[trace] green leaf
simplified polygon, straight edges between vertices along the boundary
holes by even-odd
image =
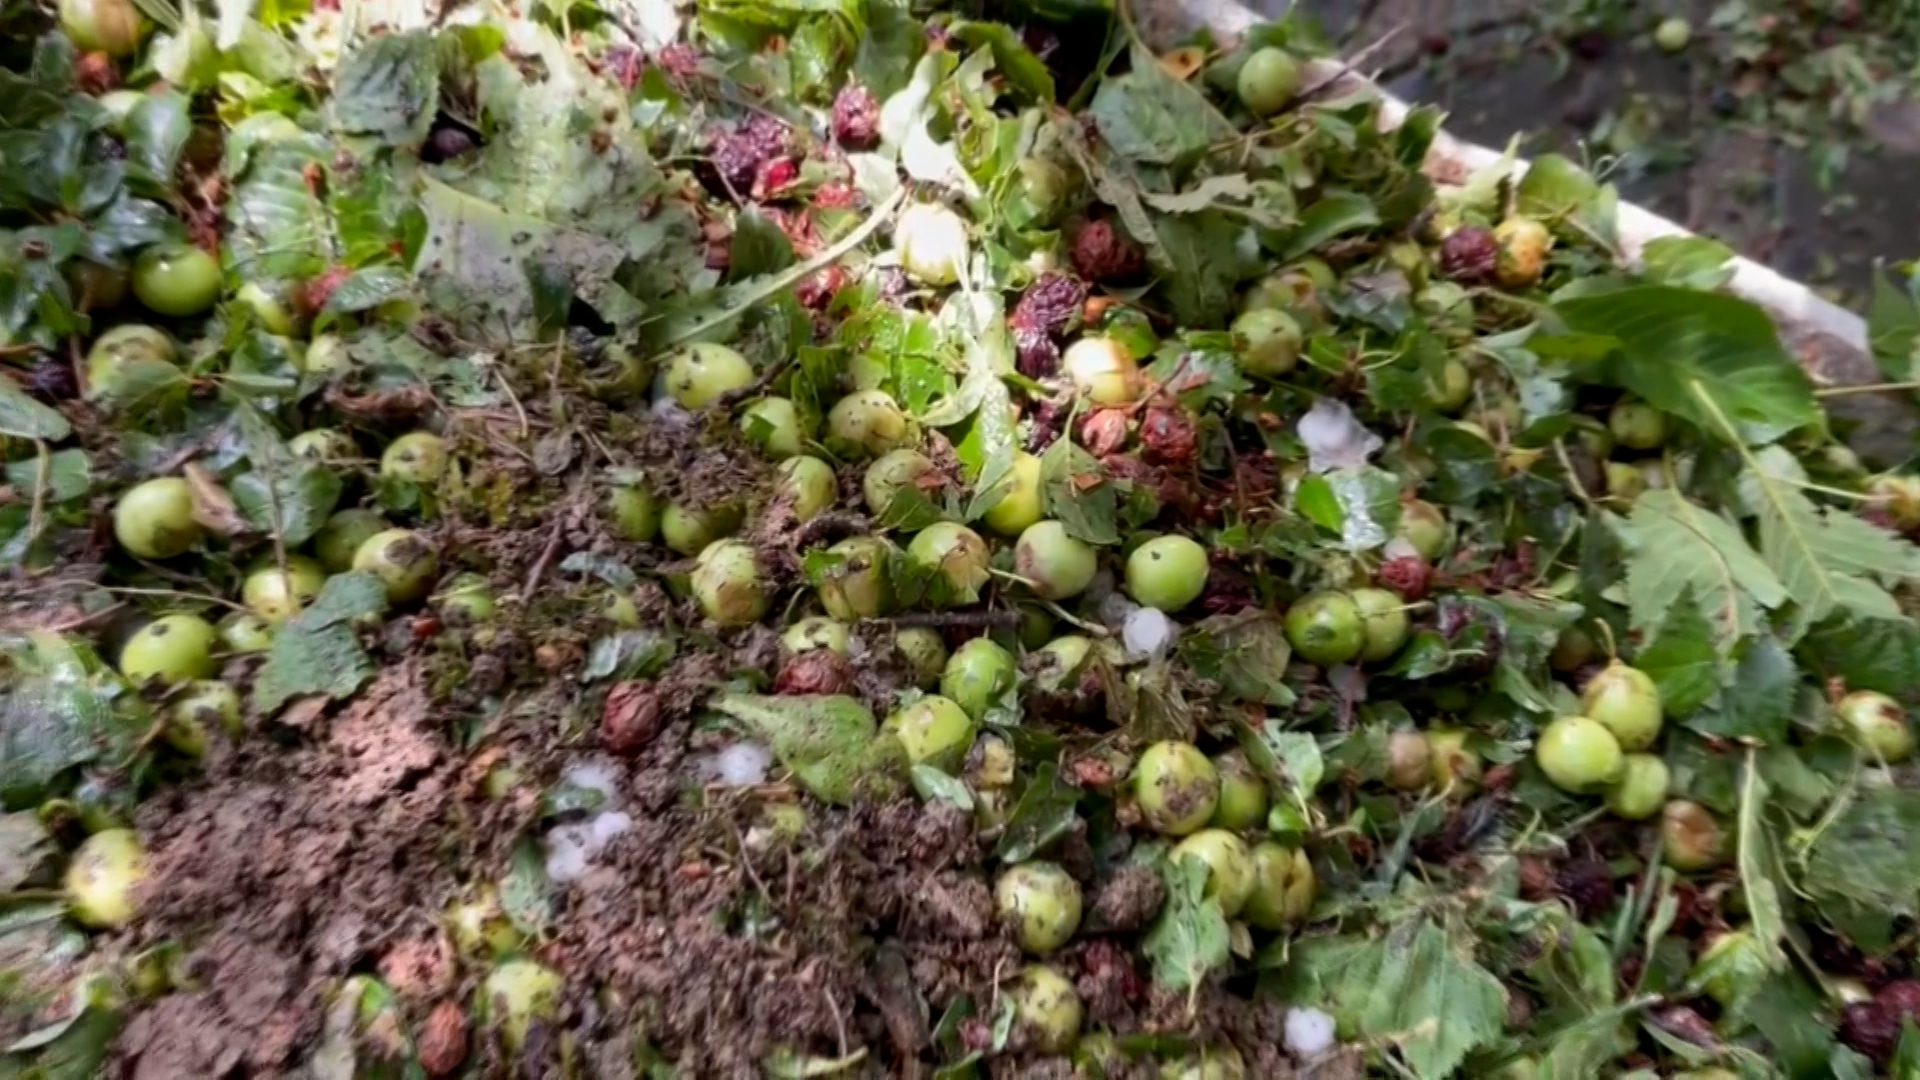
[[[224,211],[232,264],[249,279],[298,280],[314,277],[332,262],[331,227],[326,205],[306,180],[309,167],[326,168],[335,152],[329,140],[320,134],[284,130],[285,118],[274,113],[250,117],[228,133],[227,174],[232,187]]]
[[[0,435],[57,442],[71,435],[71,426],[60,413],[32,398],[11,379],[0,379]]]
[[[1680,720],[1685,726],[1699,734],[1721,738],[1747,740],[1776,745],[1786,742],[1789,721],[1794,712],[1801,675],[1791,655],[1774,635],[1764,634],[1750,641],[1721,689],[1718,700]]]
[[[32,631],[26,634],[0,637],[0,651],[11,676],[0,699],[0,808],[15,809],[39,803],[56,777],[75,766],[130,751],[141,730],[151,725],[150,711],[126,683],[104,665],[90,647],[47,631]]]
[[[1920,915],[1920,845],[1913,844],[1913,837],[1920,834],[1920,790],[1879,787],[1861,788],[1816,837],[1807,855],[1800,886],[1828,918],[1844,918],[1849,909],[1881,913],[1889,917]]]
[[[1713,628],[1715,645],[1723,650],[1760,629],[1762,610],[1776,608],[1788,600],[1787,589],[1730,520],[1689,502],[1676,491],[1662,489],[1645,492],[1635,503],[1630,519],[1615,526],[1629,551],[1625,583],[1632,628],[1646,634],[1659,628],[1669,609],[1690,592]]]
[[[1711,238],[1692,236],[1668,236],[1657,238],[1647,243],[1642,251],[1643,273],[1648,280],[1657,283],[1704,291],[1712,291],[1727,283],[1733,276],[1732,261],[1736,254],[1725,245]]]
[[[1721,656],[1714,643],[1714,630],[1690,592],[1684,592],[1669,610],[1652,642],[1635,655],[1634,666],[1652,678],[1659,691],[1664,709],[1669,717],[1685,717],[1711,699],[1720,686]]]
[[[1842,611],[1867,619],[1896,619],[1903,616],[1892,595],[1874,579],[1904,581],[1920,577],[1920,547],[1849,512],[1831,512],[1815,506],[1801,490],[1782,481],[1797,471],[1797,462],[1781,447],[1768,447],[1755,456],[1755,466],[1743,478],[1748,501],[1756,506],[1760,551],[1798,608],[1790,638],[1797,638],[1804,628]]]
[[[995,66],[1010,83],[1036,102],[1050,105],[1055,99],[1055,85],[1052,75],[1043,62],[1031,51],[1013,28],[1003,23],[959,20],[949,25],[948,32],[951,37],[972,48],[986,47],[991,49]]]
[[[168,89],[161,93],[144,93],[129,114],[125,126],[125,142],[129,179],[144,182],[143,194],[165,197],[173,190],[175,172],[192,130],[188,97]]]
[[[728,276],[730,280],[739,280],[780,271],[792,265],[795,259],[792,243],[785,233],[764,214],[755,209],[747,209],[736,218],[729,248]]]
[[[1250,721],[1235,724],[1238,741],[1250,764],[1265,780],[1275,800],[1286,800],[1305,806],[1325,776],[1325,764],[1317,739],[1309,733],[1285,731],[1278,720],[1266,719],[1256,724]]]
[[[1297,696],[1284,682],[1291,651],[1282,620],[1269,611],[1215,615],[1196,623],[1180,636],[1178,643],[1179,658],[1197,675],[1217,682],[1225,698],[1284,708],[1293,704]]]
[[[362,646],[352,624],[357,620],[379,615],[387,609],[385,588],[378,578],[360,570],[329,577],[314,603],[286,623],[277,633],[251,688],[254,708],[270,715],[294,697],[321,695],[338,700],[352,696],[377,670]]]
[[[439,66],[432,34],[424,30],[371,36],[342,59],[335,78],[331,108],[333,130],[345,135],[373,137],[384,145],[395,147],[417,146],[425,140],[436,112],[439,89]]]
[[[1760,307],[1736,297],[1659,285],[1645,285],[1556,302],[1552,308],[1570,330],[1612,340],[1615,349],[1609,369],[1613,379],[1660,409],[1689,420],[1717,435],[1724,433],[1717,416],[1729,417],[1743,441],[1761,445],[1820,418],[1821,412],[1805,372],[1780,341],[1775,327]]]
[[[1316,523],[1341,537],[1341,545],[1349,552],[1364,552],[1383,546],[1397,530],[1400,514],[1400,482],[1393,474],[1370,466],[1336,469],[1330,473],[1308,475],[1300,484],[1295,495],[1297,508]]]
[[[1030,858],[1070,831],[1076,819],[1080,790],[1060,777],[1057,766],[1045,761],[1035,771],[1009,816],[1007,825],[995,849],[995,857],[1009,864],[1017,863]]]
[[[551,883],[547,874],[542,844],[531,836],[523,836],[514,847],[507,870],[500,883],[498,892],[501,908],[515,928],[525,935],[536,938],[543,936],[551,925],[554,917]]]
[[[1047,516],[1061,522],[1069,534],[1091,545],[1110,545],[1120,543],[1120,534],[1116,525],[1117,493],[1097,459],[1069,438],[1062,437],[1055,440],[1042,454],[1042,480]]]
[[[29,810],[0,815],[0,896],[13,892],[41,878],[51,869],[59,849],[37,815]]]
[[[1197,89],[1173,77],[1143,45],[1134,47],[1132,69],[1126,74],[1102,81],[1088,111],[1105,144],[1120,158],[1151,165],[1178,166],[1197,160],[1213,144],[1235,136],[1235,129]]]
[[[82,497],[91,490],[92,480],[89,458],[84,450],[75,448],[55,451],[42,457],[38,456],[8,463],[5,470],[7,482],[20,492],[33,493],[45,482],[44,500],[50,503],[64,502]]]
[[[1380,217],[1373,201],[1361,195],[1350,193],[1334,193],[1322,197],[1301,211],[1298,226],[1289,235],[1276,254],[1280,262],[1288,262],[1310,253],[1332,240],[1348,233],[1370,229],[1380,224]]]
[[[1920,374],[1920,298],[1916,298],[1915,287],[1920,284],[1920,271],[1909,278],[1906,290],[1895,289],[1883,271],[1874,274],[1874,290],[1867,316],[1870,349],[1879,368],[1892,381],[1910,381]]]
[[[743,723],[754,737],[764,742],[812,795],[826,802],[844,806],[865,795],[884,795],[897,790],[907,769],[904,751],[895,737],[880,733],[872,713],[856,699],[839,695],[770,696],[729,693],[713,698],[710,707]]]
[[[1782,946],[1788,933],[1778,876],[1778,861],[1766,816],[1769,790],[1758,765],[1756,749],[1748,748],[1742,778],[1735,842],[1739,875],[1747,904],[1751,930],[1761,950],[1761,957],[1770,970],[1781,971],[1787,966],[1787,957]]]
[[[1910,619],[1872,619],[1840,614],[1816,625],[1796,646],[1796,652],[1814,673],[1825,679],[1839,678],[1851,689],[1877,690],[1909,702],[1920,700],[1920,626]]]
[[[1294,944],[1290,966],[1281,974],[1281,998],[1294,1004],[1325,1009],[1333,1014],[1342,1033],[1397,1046],[1412,1074],[1424,1080],[1439,1080],[1452,1076],[1468,1053],[1499,1038],[1507,1018],[1506,993],[1500,981],[1474,961],[1472,943],[1421,915],[1377,937],[1337,936],[1307,937]]]
[[[1223,328],[1234,314],[1236,285],[1248,275],[1238,245],[1243,226],[1215,209],[1196,214],[1151,216],[1155,242],[1146,246],[1148,263],[1157,274],[1174,317],[1181,326],[1192,329]]]
[[[673,638],[658,628],[643,628],[613,634],[596,640],[591,646],[580,676],[583,682],[650,678],[659,674],[676,654],[677,648]]]
[[[970,813],[974,810],[975,802],[972,792],[964,781],[944,771],[926,764],[916,764],[911,768],[909,777],[916,794],[925,802],[940,801]]]
[[[1231,956],[1230,930],[1217,898],[1206,896],[1207,864],[1197,857],[1169,858],[1161,869],[1167,896],[1156,922],[1141,941],[1141,952],[1150,960],[1154,984],[1176,990],[1196,990],[1212,972],[1228,963]]]
[[[969,521],[979,518],[1005,497],[1017,443],[1012,399],[1003,377],[1014,371],[1012,342],[997,294],[982,292],[957,296],[951,308],[967,341],[966,372],[957,391],[936,403],[921,419],[926,425],[945,428],[969,421],[969,428],[955,451],[965,468],[974,492],[963,515]]]
[[[303,544],[316,535],[336,506],[343,489],[343,482],[334,471],[318,463],[307,463],[284,475],[273,477],[259,471],[240,474],[227,486],[236,506],[253,526],[270,535],[277,533],[289,547]]]

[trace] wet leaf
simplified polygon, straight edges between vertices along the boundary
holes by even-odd
[[[1417,916],[1374,938],[1344,935],[1305,938],[1293,944],[1292,961],[1278,985],[1284,1001],[1329,1010],[1342,1030],[1363,1038],[1393,1040],[1413,1075],[1428,1080],[1450,1077],[1467,1054],[1497,1038],[1506,1024],[1506,993],[1499,980],[1474,961],[1472,944],[1422,915]]]
[[[1826,510],[1815,506],[1802,491],[1781,479],[1798,466],[1781,447],[1768,447],[1756,456],[1756,468],[1743,477],[1757,512],[1760,552],[1797,608],[1789,639],[1797,638],[1804,628],[1842,610],[1866,619],[1898,619],[1902,614],[1891,594],[1880,582],[1910,581],[1920,577],[1920,547],[1845,510]]]
[[[1845,926],[1852,911],[1865,910],[1895,916],[1920,914],[1920,848],[1910,841],[1920,827],[1920,790],[1869,787],[1856,793],[1812,843],[1800,881],[1816,907]]]
[[[64,439],[71,434],[71,427],[61,414],[29,396],[12,379],[0,379],[0,435],[29,439],[56,441]]]
[[[79,499],[91,490],[92,480],[89,457],[84,450],[73,448],[11,462],[6,465],[6,480],[18,491],[32,493],[45,484],[43,499],[50,504]]]
[[[974,811],[975,801],[972,792],[964,781],[941,770],[925,764],[915,764],[910,771],[910,779],[915,792],[924,802],[941,801],[967,812]]]
[[[1304,806],[1324,779],[1325,767],[1321,749],[1315,736],[1309,733],[1284,730],[1278,720],[1266,719],[1257,723],[1243,722],[1236,724],[1240,745],[1250,764],[1262,775],[1275,799],[1292,801]]]
[[[1088,111],[1105,144],[1122,158],[1147,164],[1171,166],[1192,163],[1215,142],[1234,137],[1235,129],[1195,88],[1169,75],[1145,48],[1136,46],[1130,73],[1101,82]]]
[[[643,628],[614,634],[596,640],[590,648],[581,676],[583,682],[648,678],[657,675],[676,654],[677,650],[674,638],[657,629]]]
[[[387,606],[386,590],[378,578],[361,570],[330,576],[312,604],[288,621],[276,634],[251,689],[254,708],[271,715],[292,698],[319,695],[339,700],[352,696],[376,671],[353,626],[358,620],[383,613]]]
[[[1743,652],[1720,691],[1718,700],[1681,719],[1688,728],[1704,735],[1780,744],[1787,740],[1789,721],[1795,711],[1800,675],[1790,652],[1771,634],[1753,639]]]
[[[1211,616],[1192,626],[1178,641],[1179,658],[1198,675],[1218,682],[1224,694],[1230,698],[1282,708],[1292,705],[1297,698],[1285,681],[1291,650],[1281,618],[1268,612]]]
[[[856,699],[839,695],[772,696],[724,693],[710,701],[710,707],[743,723],[753,737],[766,743],[780,761],[810,793],[824,801],[845,806],[863,795],[878,795],[897,790],[906,771],[905,752],[890,734],[881,734],[872,713]]]
[[[1875,690],[1911,702],[1920,700],[1920,628],[1910,619],[1872,619],[1839,614],[1815,626],[1796,647],[1796,652],[1818,676],[1842,679],[1849,688]]]
[[[1723,649],[1760,629],[1762,610],[1780,607],[1790,596],[1775,572],[1748,543],[1736,525],[1724,517],[1692,503],[1672,490],[1647,491],[1636,501],[1631,515],[1619,532],[1629,551],[1625,586],[1634,629],[1645,632],[1657,629],[1672,606],[1689,593],[1697,600],[1713,628],[1715,643]]]
[[[1141,951],[1151,963],[1152,980],[1158,985],[1176,990],[1192,991],[1231,959],[1229,925],[1217,899],[1205,895],[1209,868],[1200,858],[1169,858],[1160,869],[1167,896],[1157,920],[1141,941]]]
[[[1691,421],[1716,436],[1724,436],[1724,416],[1747,443],[1763,444],[1819,419],[1821,414],[1806,373],[1780,343],[1776,329],[1763,311],[1750,302],[1730,296],[1659,285],[1642,285],[1556,303],[1553,310],[1571,331],[1610,340],[1615,349],[1607,370],[1613,379],[1660,409]]]
[[[784,270],[796,260],[792,243],[783,230],[758,210],[748,209],[736,218],[730,243],[727,272],[729,279],[736,281]]]
[[[1120,535],[1115,525],[1118,501],[1115,490],[1099,462],[1070,438],[1058,438],[1042,454],[1042,479],[1048,516],[1061,522],[1070,534],[1088,544],[1107,545],[1119,543]]]
[[[544,852],[539,841],[531,837],[523,837],[515,846],[505,875],[500,883],[498,893],[502,909],[517,930],[533,938],[545,936],[554,916],[551,887],[546,871]]]
[[[1777,854],[1767,816],[1769,789],[1758,765],[1757,751],[1749,747],[1743,771],[1734,843],[1742,888],[1746,898],[1752,934],[1759,947],[1762,960],[1771,971],[1784,971],[1788,961],[1783,947],[1787,934]]]
[[[1367,551],[1383,546],[1397,529],[1400,515],[1400,480],[1381,469],[1363,466],[1337,469],[1326,474],[1310,474],[1301,481],[1295,496],[1297,508],[1316,523],[1339,536],[1342,547],[1351,552]]]
[[[1068,832],[1076,820],[1080,791],[1061,777],[1056,766],[1048,761],[1037,768],[1009,816],[1006,827],[995,849],[995,857],[1011,865],[1029,859]]]
[[[425,140],[437,106],[439,71],[433,35],[420,30],[372,36],[344,57],[334,79],[331,113],[334,129],[342,134],[370,136],[387,146],[414,146]]]
[[[1719,689],[1722,663],[1713,641],[1713,629],[1690,594],[1684,592],[1670,610],[1651,643],[1637,653],[1633,665],[1652,678],[1659,692],[1668,717],[1685,717],[1710,700]]]
[[[1733,271],[1730,265],[1736,254],[1725,245],[1709,237],[1658,237],[1645,245],[1642,254],[1646,277],[1653,282],[1706,291],[1718,289],[1733,277]]]
[[[1380,224],[1380,216],[1373,202],[1364,196],[1350,193],[1338,193],[1325,196],[1302,209],[1299,215],[1299,223],[1276,254],[1281,262],[1291,261],[1314,251],[1334,238],[1348,233],[1372,228]]]
[[[0,651],[12,676],[0,700],[0,807],[11,810],[38,804],[56,777],[77,766],[127,751],[134,739],[152,723],[143,701],[84,644],[44,630],[0,637]]]

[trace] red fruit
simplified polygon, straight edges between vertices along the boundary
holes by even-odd
[[[880,104],[869,90],[856,84],[849,84],[841,89],[835,98],[833,106],[832,127],[835,140],[842,147],[854,150],[868,150],[879,141]]]
[[[776,118],[763,113],[753,113],[733,131],[715,138],[711,153],[711,164],[730,193],[741,197],[751,191],[762,167],[785,154],[789,132],[785,124]]]
[[[1883,1062],[1890,1058],[1900,1039],[1902,1024],[1899,1014],[1883,1006],[1877,1001],[1850,1003],[1843,1010],[1840,1038],[1846,1045],[1877,1062]]]
[[[798,165],[791,158],[781,157],[764,162],[756,171],[751,192],[753,198],[758,201],[774,197],[795,182],[799,173]]]
[[[1100,409],[1089,414],[1080,422],[1079,441],[1093,456],[1103,458],[1114,453],[1126,444],[1130,431],[1130,418],[1125,411],[1117,409]]]
[[[1442,274],[1451,280],[1463,283],[1476,283],[1490,279],[1497,268],[1499,257],[1499,244],[1491,230],[1469,225],[1455,229],[1441,244],[1439,255],[1439,266]]]
[[[1905,979],[1891,982],[1880,988],[1875,997],[1875,1001],[1883,1006],[1896,1012],[1900,1017],[1920,1021],[1920,981]]]
[[[859,192],[851,183],[837,181],[824,184],[814,193],[813,204],[816,208],[825,209],[850,208],[858,206],[862,200]]]
[[[467,1056],[468,1030],[466,1015],[459,1005],[452,1001],[443,1001],[430,1013],[422,1027],[416,1048],[420,1065],[429,1076],[436,1077],[451,1076],[457,1072]]]
[[[604,707],[599,730],[601,742],[613,753],[630,754],[646,746],[657,735],[662,723],[662,707],[659,696],[651,682],[630,681],[617,684],[609,691]]]
[[[349,268],[342,266],[333,266],[308,281],[300,288],[295,291],[295,305],[304,317],[310,318],[323,310],[333,294],[353,273]]]
[[[702,56],[693,46],[681,42],[662,49],[655,57],[656,63],[674,77],[684,79],[698,73]]]
[[[1103,284],[1125,282],[1138,277],[1144,269],[1144,257],[1140,246],[1122,232],[1110,219],[1086,221],[1073,235],[1070,255],[1071,261],[1078,274],[1090,281]]]
[[[75,64],[74,77],[76,85],[82,92],[96,96],[118,88],[121,84],[120,74],[112,57],[103,52],[90,52],[79,57]]]
[[[1426,595],[1431,582],[1432,568],[1423,558],[1416,554],[1394,556],[1384,561],[1376,577],[1380,585],[1398,594],[1407,601],[1418,601]]]
[[[1183,408],[1154,406],[1147,409],[1141,422],[1140,436],[1143,449],[1149,461],[1169,465],[1183,465],[1192,461],[1197,451],[1198,430],[1192,418]]]
[[[775,693],[785,695],[844,694],[852,685],[852,673],[845,659],[838,654],[826,649],[813,649],[794,656],[784,666],[775,681]]]
[[[1048,274],[1042,276],[1025,290],[1008,318],[1015,342],[1019,370],[1032,379],[1046,378],[1056,373],[1060,355],[1058,341],[1076,326],[1088,293],[1085,284],[1068,275]]]
[[[817,311],[827,307],[847,281],[848,276],[845,270],[836,263],[825,267],[804,279],[795,286],[795,295],[803,307]]]

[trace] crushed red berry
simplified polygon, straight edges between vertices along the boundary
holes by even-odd
[[[1115,223],[1107,219],[1097,219],[1084,223],[1073,235],[1070,255],[1073,266],[1080,275],[1090,281],[1102,284],[1121,283],[1138,278],[1144,270],[1144,255],[1139,245],[1123,233]]]
[[[849,84],[840,90],[833,103],[832,128],[835,141],[843,148],[854,150],[870,149],[879,142],[880,104],[872,93],[864,87],[856,84]]]
[[[1499,256],[1499,244],[1490,230],[1476,226],[1461,226],[1448,235],[1442,243],[1439,254],[1439,266],[1442,274],[1449,279],[1461,283],[1476,283],[1490,279],[1497,267]]]

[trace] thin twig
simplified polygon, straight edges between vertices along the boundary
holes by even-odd
[[[539,583],[556,554],[561,544],[565,526],[565,516],[560,516],[555,521],[546,544],[541,553],[529,571],[523,590],[523,597],[530,602]]]

